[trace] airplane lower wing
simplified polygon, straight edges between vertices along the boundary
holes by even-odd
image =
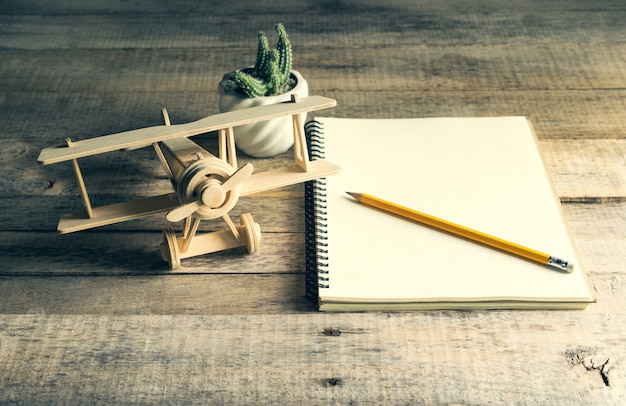
[[[175,192],[162,195],[93,208],[93,218],[89,218],[84,211],[72,213],[61,217],[57,229],[59,233],[64,234],[85,230],[93,228],[136,219],[159,213],[169,211],[181,205]]]
[[[315,160],[308,163],[310,167],[308,171],[304,171],[297,165],[292,165],[273,170],[255,173],[242,185],[241,196],[247,195],[299,183],[331,175],[339,172],[341,168],[333,163],[323,160]]]
[[[175,192],[162,195],[93,208],[93,217],[89,217],[84,211],[75,212],[61,217],[57,229],[59,233],[65,234],[136,219],[172,210],[180,206],[180,202]],[[242,186],[240,196],[247,195],[303,182],[331,175],[340,171],[340,167],[325,160],[309,161],[310,167],[308,171],[304,171],[296,164],[272,170],[256,173],[249,177]]]

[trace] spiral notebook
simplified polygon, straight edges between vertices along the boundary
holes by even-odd
[[[307,296],[323,311],[381,311],[449,309],[582,309],[595,300],[563,220],[560,203],[554,192],[538,150],[532,125],[525,117],[490,117],[485,118],[363,119],[319,118],[307,124],[312,159],[323,157],[343,167],[340,174],[307,183],[305,188],[307,265]],[[356,203],[347,195],[347,191],[367,193],[570,261],[574,266],[573,273],[563,273]]]

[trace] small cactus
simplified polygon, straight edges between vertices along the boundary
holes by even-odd
[[[277,24],[275,27],[279,37],[276,49],[270,49],[268,43],[267,37],[263,31],[258,34],[258,47],[256,65],[251,69],[241,70],[235,71],[226,86],[227,90],[236,91],[250,97],[272,96],[284,93],[289,90],[295,85],[291,73],[292,57],[291,46],[285,29],[282,24]]]

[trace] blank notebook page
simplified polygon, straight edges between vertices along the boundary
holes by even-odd
[[[592,296],[562,220],[560,210],[537,149],[532,129],[525,117],[499,117],[495,118],[354,119],[317,118],[323,125],[326,159],[341,166],[342,172],[327,178],[327,211],[329,288],[320,290],[320,302],[388,302],[531,301],[547,299],[561,301],[592,301]],[[369,194],[574,262],[574,273],[565,274],[429,228],[357,203],[347,195],[347,191]]]

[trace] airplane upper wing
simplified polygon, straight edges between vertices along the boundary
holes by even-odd
[[[336,100],[319,96],[312,96],[300,99],[297,103],[290,102],[254,107],[248,109],[217,114],[190,123],[168,126],[162,125],[107,135],[80,141],[73,141],[71,146],[53,147],[42,149],[37,161],[45,165],[123,149],[134,149],[149,146],[156,142],[183,137],[188,137],[213,131],[269,119],[328,108],[336,105]]]

